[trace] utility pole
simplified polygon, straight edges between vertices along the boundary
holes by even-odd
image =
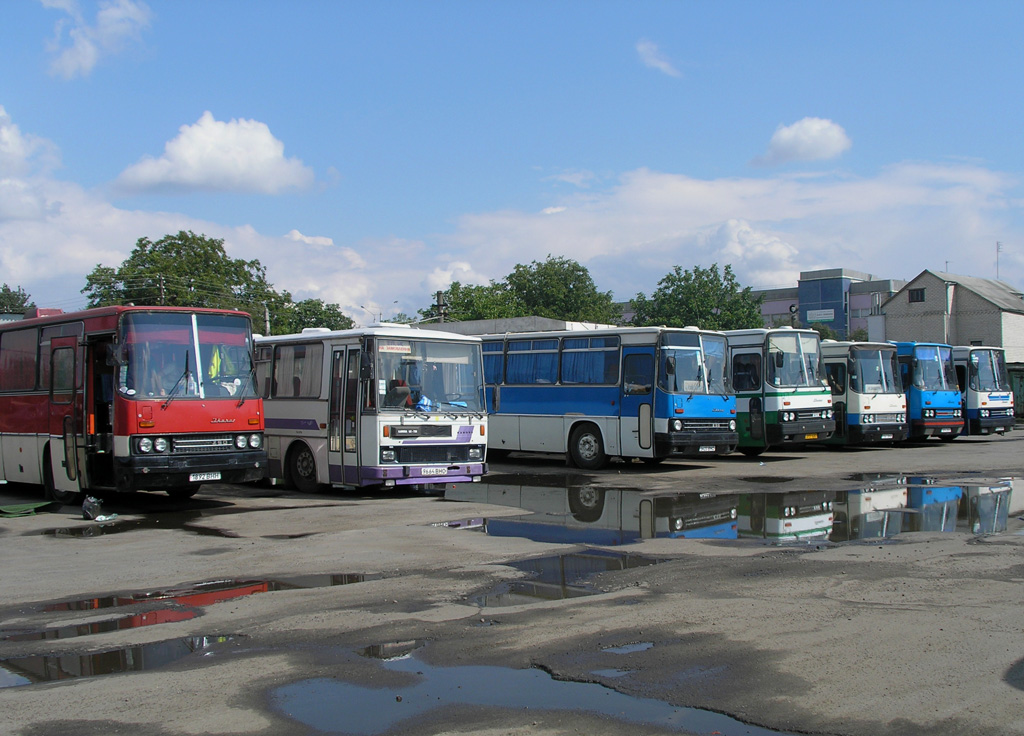
[[[435,295],[436,302],[435,304],[439,317],[439,323],[444,323],[445,321],[446,312],[448,305],[445,301],[443,291],[438,291]]]
[[[1001,242],[997,241],[996,244],[996,280],[999,280],[999,254],[1002,250],[1002,246]]]

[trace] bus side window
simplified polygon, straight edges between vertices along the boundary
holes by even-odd
[[[755,390],[759,388],[761,383],[760,368],[760,356],[755,354],[742,354],[734,356],[733,362],[733,386],[735,390]]]

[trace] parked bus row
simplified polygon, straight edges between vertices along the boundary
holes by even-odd
[[[578,468],[597,469],[616,456],[655,464],[669,457],[710,457],[819,442],[865,444],[935,436],[950,440],[961,434],[1002,433],[1013,429],[1013,402],[1002,349],[918,343],[821,342],[816,331],[786,327],[718,332],[694,328],[630,327],[469,336],[392,324],[340,331],[314,330],[283,336],[253,336],[248,315],[226,310],[121,306],[0,324],[0,480],[42,484],[50,498],[69,503],[83,492],[162,490],[179,497],[191,496],[204,481],[244,482],[268,477],[287,481],[305,492],[320,486],[390,487],[478,481],[486,471],[485,458],[519,450],[565,454]]]

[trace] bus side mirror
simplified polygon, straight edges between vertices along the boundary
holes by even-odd
[[[104,358],[107,366],[115,367],[125,362],[125,357],[126,347],[120,344],[108,343],[105,348],[105,353]]]
[[[371,379],[373,374],[372,367],[372,357],[365,351],[361,353],[360,378],[362,380],[366,380]]]
[[[676,371],[676,360],[674,356],[668,356],[666,359],[666,373],[669,375],[674,375]]]
[[[780,351],[773,353],[774,357],[773,359],[776,368],[783,368],[785,361],[784,354]]]

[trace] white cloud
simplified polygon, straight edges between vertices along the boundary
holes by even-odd
[[[767,151],[762,157],[755,159],[755,163],[765,165],[781,164],[793,161],[814,161],[835,158],[850,148],[852,144],[844,129],[839,125],[830,120],[812,117],[807,117],[788,126],[780,125],[771,138]]]
[[[680,73],[672,64],[661,52],[656,43],[646,39],[642,39],[636,43],[636,50],[643,64],[648,67],[655,69],[667,75],[675,77],[681,77]]]
[[[306,236],[297,230],[293,229],[285,235],[287,239],[312,245],[317,245],[332,246],[334,243],[332,238],[320,236]]]
[[[56,23],[54,37],[48,44],[48,50],[55,55],[50,68],[51,73],[69,79],[79,76],[87,76],[102,58],[120,52],[127,42],[140,40],[142,31],[150,25],[151,12],[144,3],[131,0],[112,0],[100,3],[95,22],[90,24],[84,19],[75,0],[40,0],[45,7],[63,11],[67,16]]]
[[[18,126],[14,124],[4,107],[0,104],[0,178],[12,176],[24,176],[36,171],[45,173],[59,164],[59,154],[56,147],[48,140],[34,136],[22,134]]]
[[[217,121],[207,110],[195,124],[181,126],[178,136],[166,144],[163,156],[156,158],[147,157],[123,171],[116,183],[119,190],[131,192],[158,191],[224,191],[275,194],[287,189],[308,187],[314,180],[313,172],[297,158],[284,158],[284,144],[273,136],[266,124],[254,120],[234,119],[228,122]]]

